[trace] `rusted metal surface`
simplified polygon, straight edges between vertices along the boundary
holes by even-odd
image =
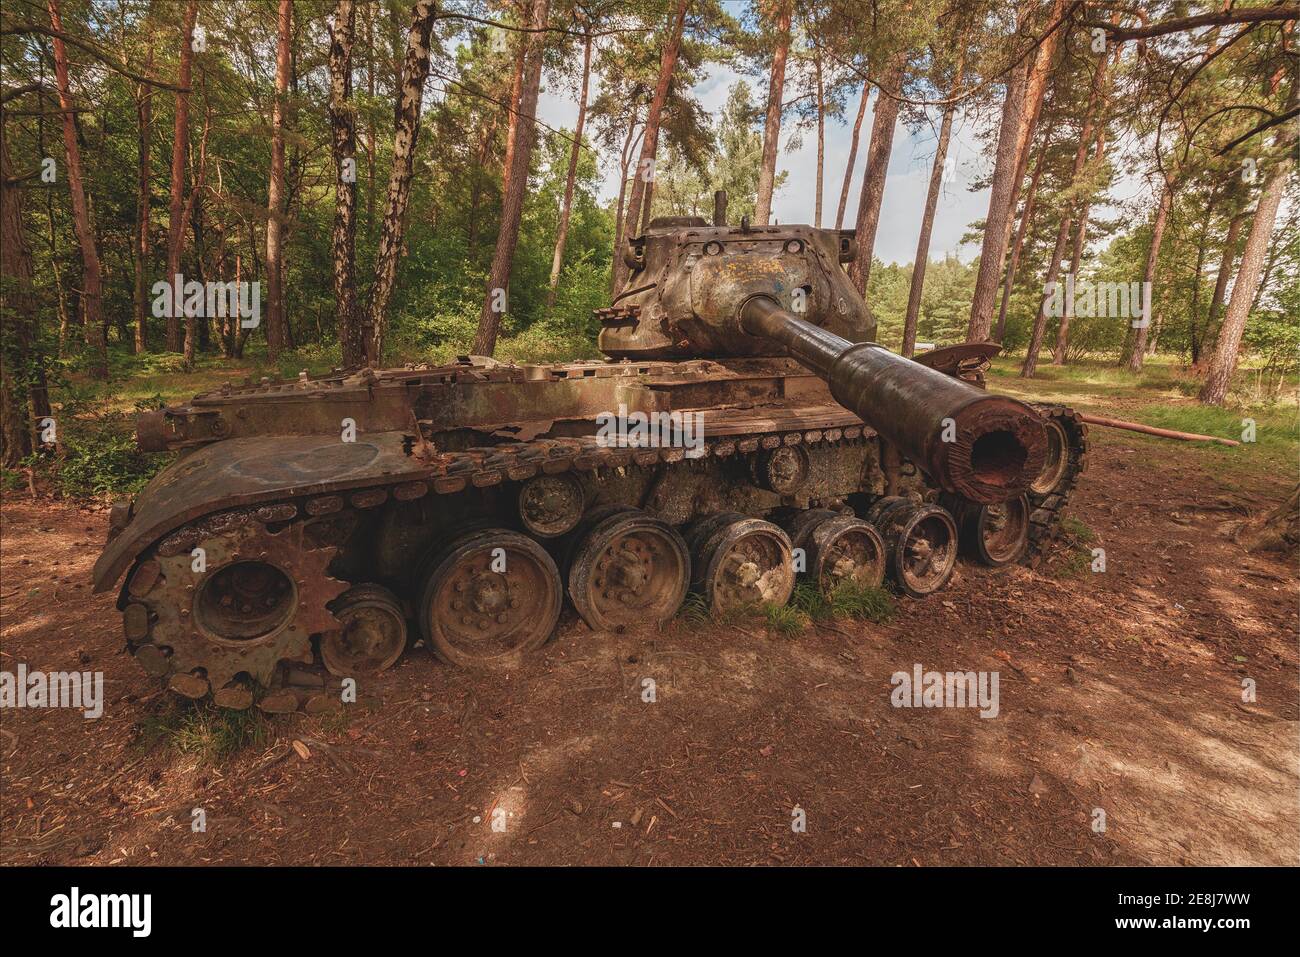
[[[951,572],[957,541],[953,518],[934,500],[942,491],[958,516],[984,516],[975,529],[991,555],[1009,560],[1025,530],[1034,549],[1050,538],[1083,464],[1084,427],[1076,414],[1057,407],[1035,410],[977,388],[996,345],[957,346],[906,361],[873,344],[875,321],[839,266],[857,252],[853,233],[800,226],[738,228],[691,219],[656,222],[625,251],[636,270],[627,290],[597,316],[607,360],[525,366],[466,356],[453,363],[228,386],[140,418],[140,447],[182,453],[138,497],[113,509],[110,542],[94,568],[97,591],[126,578],[119,598],[127,644],[145,670],[183,694],[242,709],[254,701],[270,712],[337,707],[337,678],[388,668],[406,645],[406,619],[413,611],[420,637],[446,661],[469,666],[510,664],[548,638],[566,595],[595,630],[630,627],[671,618],[690,582],[717,608],[786,601],[794,584],[791,538],[811,562],[809,579],[825,589],[842,580],[875,586],[889,564],[896,586],[915,596],[942,586]],[[610,441],[600,421],[638,414],[668,422],[667,444]],[[977,503],[1010,499],[1028,487],[1013,527]],[[976,445],[1004,433],[1012,442],[981,467]],[[758,302],[775,325],[746,322],[748,305]],[[956,442],[936,437],[945,418],[955,424]],[[196,548],[207,556],[207,570],[194,570]]]
[[[748,299],[740,311],[747,330],[783,344],[795,356],[828,380],[834,398],[869,422],[943,488],[982,503],[995,503],[1023,494],[1043,466],[1047,442],[1041,418],[1027,405],[1009,397],[993,395],[870,343],[855,344],[790,314],[769,297],[758,296]]]
[[[235,512],[197,524],[192,547],[202,549],[202,569],[197,569],[191,548],[157,558],[161,572],[147,590],[133,589],[126,610],[146,619],[146,627],[128,629],[127,638],[138,653],[146,645],[153,660],[164,663],[166,671],[182,679],[176,690],[185,694],[200,688],[197,678],[203,678],[216,693],[241,676],[268,685],[278,664],[283,661],[312,662],[311,636],[338,626],[328,606],[348,585],[331,577],[327,570],[336,549],[316,545],[305,533],[308,526],[297,524],[274,532],[248,512]],[[267,576],[246,585],[236,581],[229,588],[222,585],[242,568],[267,569],[284,585],[284,595],[266,584]]]
[[[403,431],[366,434],[353,443],[344,443],[337,437],[284,435],[231,440],[197,449],[157,475],[135,499],[130,523],[109,545],[96,562],[94,573],[95,591],[110,589],[139,552],[183,524],[208,513],[269,501],[394,483],[406,474],[423,474],[428,470],[405,453]]]
[[[877,332],[875,319],[839,264],[852,256],[856,248],[852,230],[824,230],[802,225],[751,227],[709,226],[702,220],[688,224],[655,221],[643,236],[629,238],[627,260],[633,269],[627,290],[601,319],[600,348],[607,356],[639,358],[683,358],[693,356],[780,356],[779,344],[744,333],[739,321],[739,308],[750,296],[765,295],[853,343],[872,340]]]

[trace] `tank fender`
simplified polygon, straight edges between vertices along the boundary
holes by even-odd
[[[287,498],[384,485],[428,476],[430,467],[407,452],[408,434],[402,431],[362,433],[351,443],[333,435],[264,436],[226,440],[198,448],[162,471],[140,492],[131,506],[129,522],[115,534],[93,567],[94,592],[108,591],[143,551],[180,526],[206,514]]]

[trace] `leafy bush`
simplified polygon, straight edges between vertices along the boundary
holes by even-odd
[[[87,496],[104,497],[136,493],[159,471],[172,460],[172,456],[145,454],[136,449],[131,417],[103,415],[88,419],[60,420],[64,425],[60,436],[61,441],[58,453],[48,462],[53,480],[63,494],[72,497]]]

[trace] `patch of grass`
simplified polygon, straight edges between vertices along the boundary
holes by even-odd
[[[834,617],[847,617],[882,624],[892,618],[896,609],[893,597],[885,589],[851,582],[843,582],[835,587],[828,597]]]
[[[1097,533],[1086,524],[1068,513],[1061,518],[1061,534],[1068,547],[1068,551],[1062,562],[1057,566],[1056,578],[1077,578],[1090,570],[1093,559],[1091,546],[1099,539]]]
[[[1082,545],[1089,545],[1096,541],[1098,537],[1095,531],[1088,525],[1072,515],[1067,514],[1062,517],[1060,525],[1062,533],[1072,538]]]
[[[765,622],[769,632],[782,637],[793,637],[802,633],[807,627],[809,623],[809,617],[799,609],[790,604],[781,605],[773,604],[767,604],[760,607],[761,614]]]
[[[703,596],[695,592],[691,592],[686,597],[677,613],[677,617],[691,624],[700,625],[708,623],[712,617],[711,611]]]
[[[158,712],[147,717],[140,723],[138,743],[146,748],[163,745],[179,753],[197,756],[202,764],[218,764],[244,749],[263,745],[269,733],[269,722],[261,712],[253,708],[238,710],[219,708],[207,702],[195,703],[173,698]]]
[[[852,582],[842,582],[827,593],[814,584],[806,581],[797,584],[790,604],[814,621],[850,618],[877,623],[888,621],[895,613],[894,598],[885,589],[863,585]]]
[[[343,733],[350,727],[352,718],[352,707],[344,707],[333,711],[329,711],[320,716],[319,722],[323,731],[331,735]]]
[[[822,621],[833,617],[833,610],[829,600],[819,587],[809,581],[801,581],[796,584],[789,604],[804,614],[812,621]]]

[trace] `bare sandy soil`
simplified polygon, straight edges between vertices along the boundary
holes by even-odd
[[[1300,856],[1296,566],[1282,558],[1246,554],[1221,532],[1222,523],[1280,499],[1280,485],[1266,476],[1225,482],[1176,450],[1164,454],[1159,472],[1138,466],[1132,435],[1094,433],[1094,452],[1070,512],[1095,532],[1108,560],[1105,574],[1073,569],[1065,547],[1036,569],[962,566],[951,588],[922,602],[904,600],[887,626],[845,621],[784,639],[764,633],[762,624],[693,626],[682,621],[662,633],[599,635],[567,617],[558,636],[516,673],[481,675],[454,671],[419,649],[362,689],[362,701],[342,716],[270,719],[267,740],[215,765],[166,745],[145,746],[142,729],[164,704],[164,694],[124,653],[112,595],[90,595],[89,573],[106,531],[106,514],[16,493],[3,505],[0,668],[104,671],[107,705],[98,721],[67,710],[0,711],[0,861],[7,863],[512,864],[1297,864]],[[1000,673],[1000,712],[892,708],[890,674],[916,666],[943,671],[988,670]],[[190,828],[194,807],[206,813],[206,832]],[[645,678],[655,680],[655,702],[642,701]],[[1245,678],[1255,681],[1256,701],[1242,701]],[[792,830],[796,806],[806,814],[806,831]]]

